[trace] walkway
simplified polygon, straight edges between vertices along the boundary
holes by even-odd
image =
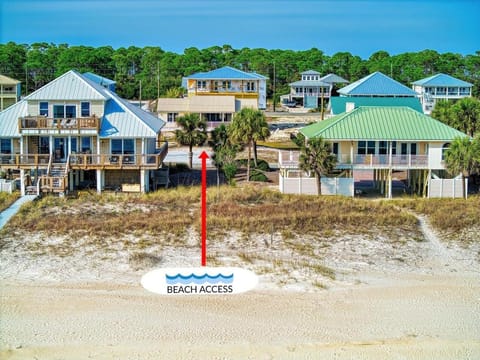
[[[25,195],[12,204],[10,207],[1,212],[0,213],[0,229],[2,229],[10,219],[12,217],[17,213],[22,205],[27,202],[32,201],[38,196],[36,195]]]

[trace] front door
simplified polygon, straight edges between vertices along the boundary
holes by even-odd
[[[67,153],[67,139],[63,137],[59,138],[54,138],[54,152],[53,154],[54,158],[54,162],[64,162],[66,161]]]

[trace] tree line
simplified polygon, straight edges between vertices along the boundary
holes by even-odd
[[[181,86],[182,77],[199,72],[209,71],[224,66],[230,66],[246,71],[254,71],[269,78],[267,95],[270,99],[289,92],[289,83],[300,80],[300,72],[312,69],[318,71],[322,74],[334,73],[353,82],[375,71],[379,71],[408,86],[414,81],[439,73],[445,73],[474,84],[474,96],[480,96],[480,50],[474,54],[464,55],[453,53],[439,53],[433,49],[392,55],[383,50],[373,53],[367,60],[347,52],[339,52],[331,56],[316,48],[301,51],[255,48],[234,49],[229,45],[217,46],[201,49],[193,47],[187,48],[180,54],[162,50],[161,47],[147,46],[142,48],[134,46],[115,49],[110,46],[97,47],[47,43],[19,44],[10,42],[0,45],[0,73],[21,81],[23,95],[30,93],[71,69],[81,72],[92,72],[116,81],[118,95],[128,99],[151,99],[162,96]]]

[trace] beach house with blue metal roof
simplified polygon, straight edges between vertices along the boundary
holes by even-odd
[[[438,100],[457,100],[463,98],[472,96],[472,84],[446,74],[441,73],[413,82],[412,85],[412,89],[419,95],[422,105],[424,113],[430,114]]]
[[[338,90],[338,92],[341,96],[352,97],[416,97],[417,95],[415,91],[395,80],[377,71],[361,79]]]
[[[234,96],[236,100],[240,102],[242,107],[246,106],[261,109],[266,109],[266,82],[268,78],[254,72],[247,72],[228,66],[227,66],[207,72],[201,72],[193,74],[184,78],[182,84],[187,90],[188,96]]]
[[[126,189],[144,192],[149,191],[154,175],[161,166],[168,150],[168,144],[160,142],[160,132],[164,125],[164,121],[122,99],[100,81],[71,70],[32,93],[14,105],[0,113],[0,137],[2,144],[0,159],[0,168],[13,173],[19,172],[22,193],[30,191],[63,193],[89,184],[94,186],[99,192],[105,189]]]

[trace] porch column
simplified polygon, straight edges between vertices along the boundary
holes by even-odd
[[[140,170],[140,188],[142,193],[150,192],[149,191],[150,186],[149,181],[149,175],[150,171],[148,170]]]
[[[53,138],[50,134],[49,139],[49,155],[51,159],[53,152],[54,149]]]
[[[352,141],[350,145],[350,161],[353,166],[354,163],[354,156],[353,141]]]
[[[20,169],[20,186],[21,196],[25,196],[25,171],[24,169]]]
[[[96,170],[96,177],[97,193],[101,194],[102,190],[104,183],[104,171],[102,170]]]
[[[387,185],[388,187],[387,196],[390,200],[392,197],[392,170],[391,167],[388,171],[388,181]]]

